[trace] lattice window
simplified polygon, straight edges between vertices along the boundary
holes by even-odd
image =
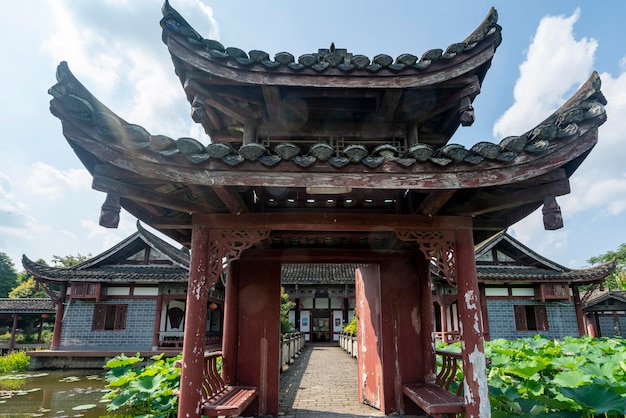
[[[71,289],[71,298],[78,299],[99,299],[100,297],[102,288],[101,283],[81,282],[73,282]]]

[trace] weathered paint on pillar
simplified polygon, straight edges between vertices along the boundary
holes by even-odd
[[[425,261],[424,257],[418,253],[416,255],[420,261],[419,265],[421,269],[421,273],[417,279],[417,285],[419,301],[419,315],[421,318],[421,327],[419,335],[421,341],[422,361],[424,362],[423,369],[423,381],[427,383],[434,383],[436,378],[435,336],[432,293],[429,263]]]
[[[484,352],[484,345],[483,326],[475,261],[472,229],[460,229],[455,232],[455,241],[456,279],[458,291],[458,302],[462,349],[462,359],[464,375],[464,393],[467,418],[487,418],[491,416],[486,369],[486,358]]]
[[[279,353],[280,343],[280,321],[281,267],[280,262],[246,258],[244,253],[239,261],[238,330],[237,385],[256,386],[259,392],[257,398],[241,415],[246,417],[260,415],[279,416],[279,387],[280,375],[279,371],[280,357]]]
[[[378,265],[369,265],[356,270],[355,290],[356,294],[356,312],[358,316],[357,331],[358,402],[373,406],[378,409],[384,408],[383,401],[384,391],[381,353],[382,349],[381,344],[382,332],[380,306],[380,271]]]
[[[434,380],[435,361],[433,339],[433,322],[431,292],[427,271],[428,264],[418,252],[415,258],[405,254],[396,259],[360,268],[356,276],[357,312],[359,316],[357,337],[358,341],[358,361],[359,401],[376,407],[386,414],[403,413],[412,414],[420,412],[413,403],[403,401],[402,384],[413,382],[425,381],[425,370],[431,370],[432,380]]]
[[[191,255],[185,317],[185,325],[183,347],[183,351],[178,418],[199,418],[201,414],[202,390],[202,376],[204,359],[205,339],[208,294],[207,289],[207,279],[209,259],[209,229],[195,225],[192,230]]]
[[[59,292],[58,302],[56,300],[56,310],[54,326],[53,331],[53,336],[51,344],[51,350],[58,350],[60,343],[62,329],[62,325],[64,310],[64,304],[67,292],[68,283],[63,283]]]
[[[579,288],[578,284],[573,284],[572,287],[574,304],[577,322],[579,335],[580,336],[586,335],[585,320],[581,302]]]
[[[480,287],[480,295],[482,315],[483,325],[483,336],[485,341],[490,341],[490,330],[489,332],[490,327],[488,317],[487,302],[486,295],[486,291],[484,285]]]
[[[239,327],[238,317],[239,313],[238,307],[239,291],[239,262],[234,260],[229,266],[225,290],[224,312],[222,348],[223,355],[222,366],[222,377],[227,384],[236,384],[237,380],[238,335]]]

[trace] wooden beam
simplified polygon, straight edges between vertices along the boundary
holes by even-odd
[[[183,88],[187,94],[192,94],[201,93],[204,97],[205,104],[213,107],[219,111],[240,122],[243,123],[248,120],[253,120],[258,119],[257,115],[247,109],[240,107],[234,108],[234,106],[226,100],[217,96],[193,80],[187,79]]]
[[[550,195],[555,196],[560,196],[570,193],[570,187],[568,178],[554,182],[526,189],[516,192],[505,194],[491,198],[478,200],[450,209],[455,215],[466,216],[475,216],[483,214],[516,207],[536,202],[543,202],[543,198]]]
[[[270,229],[274,231],[342,231],[364,232],[377,231],[392,231],[404,229],[419,230],[453,230],[461,228],[472,228],[472,219],[468,217],[444,216],[431,217],[418,215],[339,213],[313,212],[315,213],[251,213],[239,215],[225,214],[192,214],[192,225],[207,225],[227,229]]]
[[[192,230],[192,220],[191,215],[187,214],[184,215],[180,214],[175,217],[155,217],[150,220],[147,224],[158,230],[179,230],[185,229]]]
[[[189,213],[196,212],[204,212],[217,210],[213,206],[206,204],[197,204],[197,203],[167,196],[147,189],[127,184],[117,180],[98,175],[94,175],[92,185],[93,189],[109,193],[116,193],[123,197],[135,202],[140,202],[146,204],[159,206],[173,210]]]
[[[281,99],[281,94],[279,88],[276,86],[262,86],[262,90],[265,103],[265,107],[267,110],[268,116],[268,120],[275,122],[279,122],[283,120],[282,114]]]
[[[378,109],[378,115],[383,121],[390,122],[393,118],[403,93],[402,89],[387,89],[384,94],[382,100]]]
[[[358,124],[342,122],[324,121],[326,122],[310,122],[303,126],[302,123],[260,123],[258,129],[258,135],[262,137],[291,139],[295,136],[308,137],[326,137],[333,136],[356,137],[363,140],[384,138],[403,137],[406,135],[406,128],[401,124],[397,124],[382,122],[363,122]]]
[[[416,210],[415,214],[432,216],[436,215],[441,208],[454,194],[456,190],[437,190],[429,193],[426,197],[420,204]]]
[[[228,209],[231,213],[235,214],[239,214],[248,213],[249,209],[248,207],[236,189],[237,188],[226,186],[214,186],[213,190]]]

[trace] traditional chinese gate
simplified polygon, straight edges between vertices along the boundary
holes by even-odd
[[[223,273],[227,273],[223,371],[226,382],[259,387],[258,400],[246,413],[278,415],[278,368],[280,263],[342,262],[375,264],[357,274],[359,333],[365,348],[359,358],[360,400],[388,413],[411,411],[415,408],[403,400],[401,385],[409,382],[434,381],[435,371],[430,269],[433,261],[438,271],[451,283],[458,286],[461,321],[464,331],[463,361],[467,377],[468,414],[478,416],[481,403],[487,393],[482,342],[482,324],[474,262],[471,218],[431,218],[419,216],[365,216],[359,217],[324,214],[302,217],[260,215],[199,215],[194,217],[192,262],[186,323],[182,383],[184,387],[202,379],[204,322],[206,289],[212,287]],[[271,235],[273,230],[279,233],[300,233],[304,231],[324,231],[327,235],[366,234],[374,231],[393,233],[399,243],[398,249],[380,250],[298,250],[280,251],[252,247]],[[203,393],[199,390],[181,391],[180,411],[193,411],[201,401]],[[211,229],[208,225],[220,225],[220,229]]]
[[[405,383],[434,380],[434,337],[430,283],[431,267],[457,289],[467,417],[489,417],[481,316],[472,242],[493,236],[542,206],[546,230],[563,226],[556,197],[570,192],[569,179],[597,142],[598,128],[606,119],[599,77],[594,73],[578,92],[551,116],[527,132],[502,139],[499,143],[479,142],[469,149],[449,142],[458,128],[474,123],[474,102],[502,36],[495,9],[464,41],[425,52],[421,58],[407,53],[394,58],[381,53],[372,59],[335,46],[296,58],[284,51],[271,58],[262,50],[243,51],[200,36],[166,1],[162,23],[164,41],[191,106],[192,117],[211,138],[207,146],[195,139],[154,135],[114,114],[77,81],[65,63],[59,65],[56,85],[51,88],[51,112],[61,119],[65,136],[93,177],[93,187],[108,194],[99,220],[103,226],[116,228],[121,208],[191,249],[191,256],[179,417],[199,417],[202,397],[202,369],[207,291],[220,279],[226,282],[223,374],[229,383],[258,386],[258,398],[245,414],[278,414],[278,318],[281,263],[357,262],[378,265],[377,270],[363,269],[359,280],[362,334],[376,335],[361,365],[361,399],[380,407],[385,413],[402,412],[409,408],[398,387]]]

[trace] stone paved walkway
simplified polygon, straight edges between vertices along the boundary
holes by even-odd
[[[280,377],[279,411],[282,417],[289,418],[310,418],[314,417],[337,418],[352,418],[381,417],[385,415],[376,409],[358,402],[357,381],[357,362],[346,353],[337,345],[309,344],[304,347],[300,355]]]

